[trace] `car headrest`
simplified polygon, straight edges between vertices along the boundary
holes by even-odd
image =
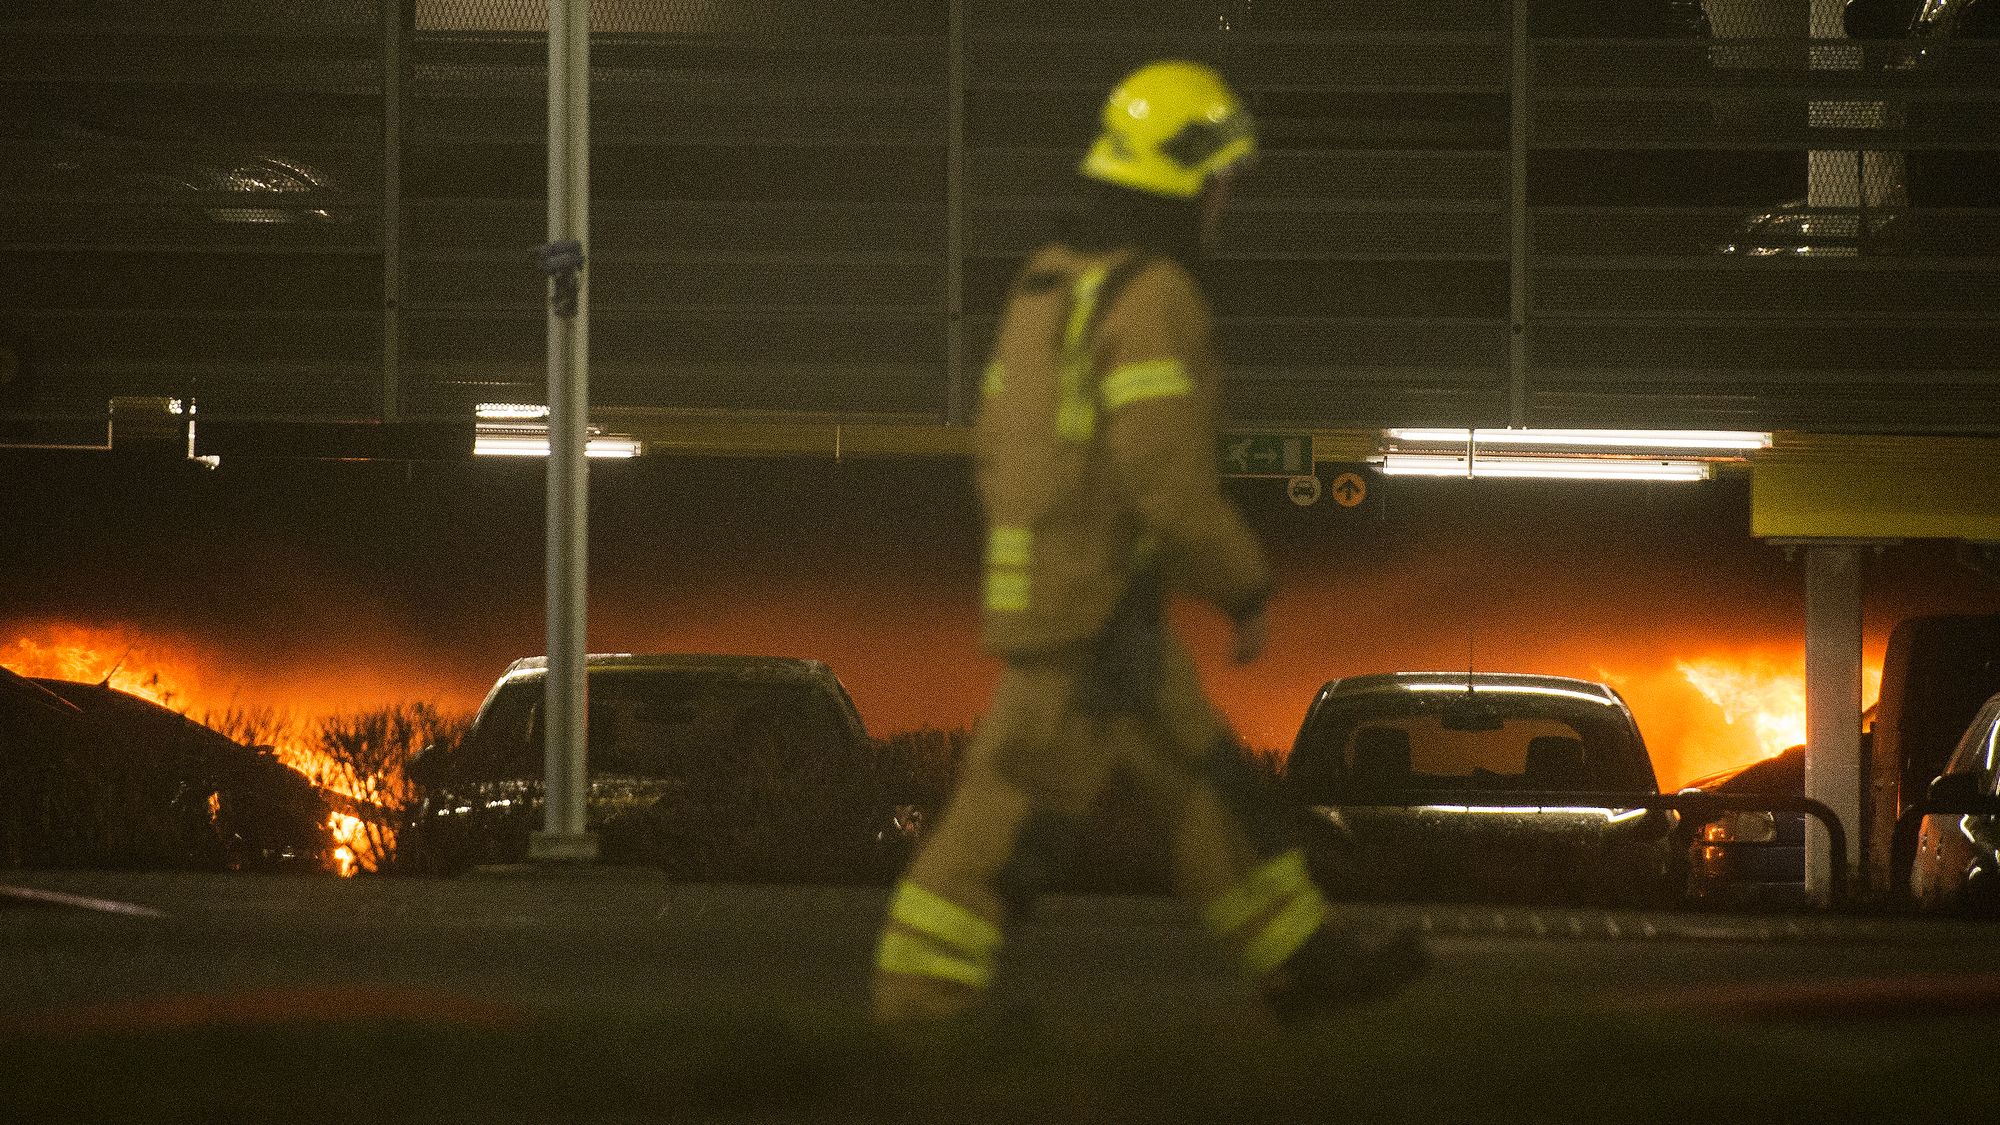
[[[1584,748],[1580,739],[1564,736],[1537,736],[1530,741],[1526,751],[1525,774],[1528,779],[1546,779],[1573,780],[1581,777],[1584,766]]]
[[[1353,776],[1356,782],[1380,784],[1407,781],[1411,774],[1411,746],[1409,732],[1396,728],[1372,727],[1360,730],[1355,741]]]

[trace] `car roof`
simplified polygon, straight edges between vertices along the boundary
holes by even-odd
[[[1803,793],[1803,763],[1805,747],[1799,744],[1771,756],[1752,760],[1687,782],[1682,788],[1709,791],[1768,793]]]
[[[628,653],[595,653],[585,657],[587,671],[699,671],[737,679],[788,682],[822,682],[832,678],[832,672],[824,662],[815,659],[732,654],[668,653],[641,654]],[[546,676],[547,657],[533,656],[515,660],[501,676],[502,682]]]
[[[1329,681],[1320,689],[1323,696],[1344,696],[1373,692],[1388,692],[1471,687],[1475,692],[1516,690],[1528,693],[1557,693],[1622,706],[1623,701],[1614,690],[1601,683],[1571,677],[1509,672],[1420,671],[1356,675]]]
[[[82,710],[77,704],[50,688],[49,684],[62,681],[44,681],[21,676],[0,666],[0,714],[10,713],[16,708],[29,708],[70,719],[81,716]]]
[[[701,653],[595,653],[585,656],[587,674],[617,674],[662,671],[702,673],[715,678],[747,683],[804,685],[820,689],[833,696],[844,723],[855,738],[866,739],[866,727],[847,690],[828,665],[818,659],[756,655]],[[533,656],[514,660],[491,688],[478,711],[483,715],[503,690],[514,684],[539,682],[546,679],[547,657]]]

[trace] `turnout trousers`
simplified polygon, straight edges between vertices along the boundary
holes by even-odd
[[[1091,660],[1083,647],[1006,663],[989,710],[978,725],[952,795],[934,832],[926,838],[893,895],[878,951],[872,998],[876,1018],[888,1021],[952,1016],[977,1004],[992,977],[1011,905],[1018,909],[1060,863],[1064,847],[1116,767],[1128,768],[1157,822],[1166,826],[1175,892],[1196,904],[1207,927],[1234,951],[1250,976],[1262,983],[1283,975],[1282,966],[1326,920],[1327,904],[1307,877],[1301,852],[1258,846],[1212,764],[1219,753],[1235,754],[1224,725],[1206,702],[1186,650],[1169,635],[1161,637],[1156,702],[1148,713],[1098,714],[1080,702]]]

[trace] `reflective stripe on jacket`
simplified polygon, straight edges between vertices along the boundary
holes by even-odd
[[[1100,309],[1098,291],[1128,257],[1123,253],[1084,255],[1061,245],[1034,254],[1013,286],[984,379],[974,442],[978,482],[988,524],[984,589],[985,644],[996,654],[1027,654],[1087,639],[1100,631],[1140,551],[1156,546],[1179,586],[1238,617],[1260,607],[1270,587],[1270,572],[1258,542],[1220,490],[1215,458],[1219,389],[1207,307],[1186,271],[1166,258],[1146,259]]]

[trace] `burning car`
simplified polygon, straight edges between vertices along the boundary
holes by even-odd
[[[877,878],[898,834],[878,831],[894,817],[894,804],[876,792],[875,749],[845,688],[826,665],[816,660],[734,655],[662,654],[588,656],[587,821],[607,862],[656,864],[689,879],[856,881]],[[470,866],[524,862],[530,835],[543,826],[545,661],[536,656],[515,661],[492,688],[461,745],[420,755],[411,773],[425,794],[403,845],[419,866],[447,874]]]
[[[1679,865],[1674,814],[1621,806],[1606,795],[1657,795],[1657,777],[1630,709],[1612,688],[1586,680],[1525,674],[1418,672],[1358,676],[1327,682],[1313,699],[1287,762],[1284,783],[1311,811],[1314,861],[1330,891],[1350,898],[1430,897],[1663,904],[1678,899]]]
[[[0,668],[0,862],[21,865],[316,871],[326,866],[328,804],[310,782],[278,760],[268,747],[247,747],[164,706],[104,684],[21,677]]]

